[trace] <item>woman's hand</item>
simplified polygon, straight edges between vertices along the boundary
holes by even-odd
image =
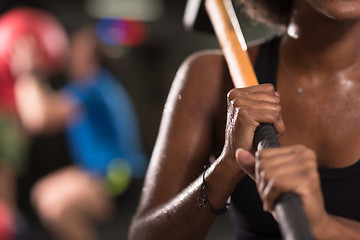
[[[264,210],[273,212],[276,201],[281,194],[288,192],[292,192],[296,194],[300,197],[306,215],[312,230],[317,232],[322,231],[329,217],[324,207],[323,197],[321,191],[320,180],[317,168],[316,154],[312,150],[301,145],[294,146],[268,149],[262,150],[256,153],[256,164],[255,171],[251,175],[257,184],[259,194],[263,202]],[[237,157],[238,163],[242,166],[244,162],[255,161],[255,158],[251,160],[252,155],[246,151],[237,151]]]
[[[228,94],[227,100],[228,106],[227,120],[225,142],[224,151],[231,159],[235,159],[235,156],[237,149],[244,149],[254,153],[255,151],[253,144],[254,133],[257,127],[261,123],[268,123],[273,124],[279,136],[284,133],[285,127],[281,115],[280,97],[271,84],[263,84],[246,88],[240,88],[232,89]],[[254,169],[255,161],[249,161],[245,167],[250,169]]]

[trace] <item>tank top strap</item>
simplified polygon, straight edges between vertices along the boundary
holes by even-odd
[[[281,38],[277,36],[270,40],[260,45],[258,55],[256,60],[254,69],[259,82],[259,84],[268,83],[272,83],[275,87],[276,89],[277,70],[278,64],[279,46]]]

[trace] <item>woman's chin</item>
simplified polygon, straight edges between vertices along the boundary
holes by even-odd
[[[315,8],[316,8],[325,15],[335,20],[342,21],[352,21],[360,19],[360,1],[340,1],[326,0],[326,3],[322,4],[320,3],[323,1],[317,1]]]

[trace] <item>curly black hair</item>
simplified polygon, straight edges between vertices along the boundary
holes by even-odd
[[[238,4],[244,7],[245,12],[253,19],[257,21],[262,22],[271,26],[278,26],[283,27],[288,25],[290,18],[292,6],[292,0],[236,0]]]

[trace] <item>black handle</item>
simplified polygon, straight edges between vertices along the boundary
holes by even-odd
[[[272,124],[262,123],[257,128],[255,132],[254,139],[254,145],[259,151],[259,149],[268,148],[280,147],[280,145],[275,129]]]
[[[289,240],[308,240],[313,239],[310,230],[301,202],[299,198],[296,194],[292,193],[285,193],[279,197],[275,206],[275,210],[279,223],[281,232],[284,239]],[[255,132],[254,139],[254,144],[257,149],[280,147],[280,145],[275,129],[271,124],[266,124],[264,123],[259,125]]]

